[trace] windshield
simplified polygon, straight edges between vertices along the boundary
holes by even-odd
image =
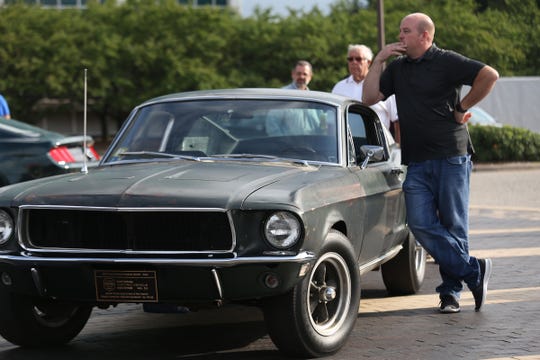
[[[197,160],[210,157],[217,159],[245,157],[251,159],[274,157],[310,161],[338,163],[336,107],[315,102],[276,100],[209,100],[168,102],[150,105],[142,108],[134,115],[104,162],[133,161],[179,158]]]

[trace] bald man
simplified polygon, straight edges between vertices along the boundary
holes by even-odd
[[[473,150],[466,123],[470,115],[467,110],[481,100],[490,92],[498,78],[498,72],[489,66],[455,52],[438,48],[434,43],[435,26],[428,14],[414,13],[404,17],[400,23],[399,42],[386,45],[376,56],[364,81],[363,100],[368,106],[395,95],[400,124],[402,160],[408,167],[403,189],[405,196],[408,223],[417,240],[432,256],[439,266],[442,282],[436,289],[440,297],[439,312],[444,313],[456,313],[460,311],[460,296],[464,282],[472,292],[475,302],[475,310],[479,311],[485,301],[492,264],[491,259],[478,259],[469,255],[468,233],[469,221],[468,216],[470,175],[472,168],[471,155]],[[461,85],[471,85],[470,91],[460,100]],[[383,70],[383,65],[390,56],[398,57]]]

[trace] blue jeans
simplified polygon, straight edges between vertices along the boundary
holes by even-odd
[[[442,282],[435,290],[442,295],[452,295],[459,299],[463,288],[462,281],[472,290],[480,284],[480,269],[477,259],[469,255],[468,234],[469,221],[468,217],[470,176],[472,168],[470,154],[443,159],[409,163],[406,178],[403,187],[405,197],[408,223],[417,240],[438,264]]]

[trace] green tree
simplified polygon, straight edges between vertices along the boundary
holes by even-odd
[[[316,7],[307,12],[290,10],[287,16],[277,16],[269,10],[259,9],[253,17],[242,18],[234,12],[210,7],[197,8],[181,5],[175,0],[129,0],[119,6],[115,0],[103,2],[90,0],[86,10],[54,10],[26,5],[22,0],[0,8],[0,90],[9,102],[15,118],[33,123],[47,115],[47,111],[63,110],[78,115],[82,106],[84,69],[88,69],[88,101],[91,112],[99,116],[103,136],[112,131],[106,127],[114,120],[117,128],[135,105],[147,99],[167,93],[203,89],[234,87],[281,87],[289,82],[291,68],[297,60],[304,59],[313,63],[314,75],[310,88],[329,92],[334,84],[347,75],[346,51],[349,44],[362,42],[377,52],[377,2],[341,0],[332,6],[329,14],[324,14]],[[540,75],[540,15],[538,0],[439,0],[385,0],[385,42],[398,41],[399,23],[406,14],[417,11],[428,13],[436,23],[436,42],[439,47],[455,50],[494,66],[502,76]],[[42,108],[43,99],[52,99],[59,105],[56,109]]]

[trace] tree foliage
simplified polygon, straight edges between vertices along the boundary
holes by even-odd
[[[469,127],[470,136],[476,150],[473,160],[481,162],[507,162],[519,160],[520,161],[540,161],[540,134],[521,128],[506,126],[501,127],[503,128],[489,126],[473,125]]]
[[[347,74],[346,54],[348,43],[364,43],[377,52],[377,1],[337,1],[327,15],[315,7],[307,12],[290,10],[288,16],[277,16],[269,10],[259,9],[254,16],[243,18],[231,11],[210,7],[197,8],[180,5],[174,0],[147,1],[143,0],[129,0],[118,6],[115,1],[89,1],[86,10],[56,10],[27,5],[13,0],[11,5],[0,8],[0,91],[8,99],[14,118],[30,122],[45,115],[38,105],[44,99],[59,99],[68,110],[82,107],[83,69],[88,69],[88,94],[92,112],[99,116],[103,135],[108,133],[107,125],[110,118],[120,124],[133,106],[149,98],[167,93],[200,89],[235,87],[279,87],[289,83],[291,68],[298,59],[306,59],[314,65],[314,75],[310,88],[329,92],[333,85]],[[540,12],[537,0],[385,0],[385,35],[387,43],[397,41],[400,20],[406,14],[417,11],[428,13],[436,23],[436,42],[439,47],[452,49],[492,65],[503,76],[540,74]]]

